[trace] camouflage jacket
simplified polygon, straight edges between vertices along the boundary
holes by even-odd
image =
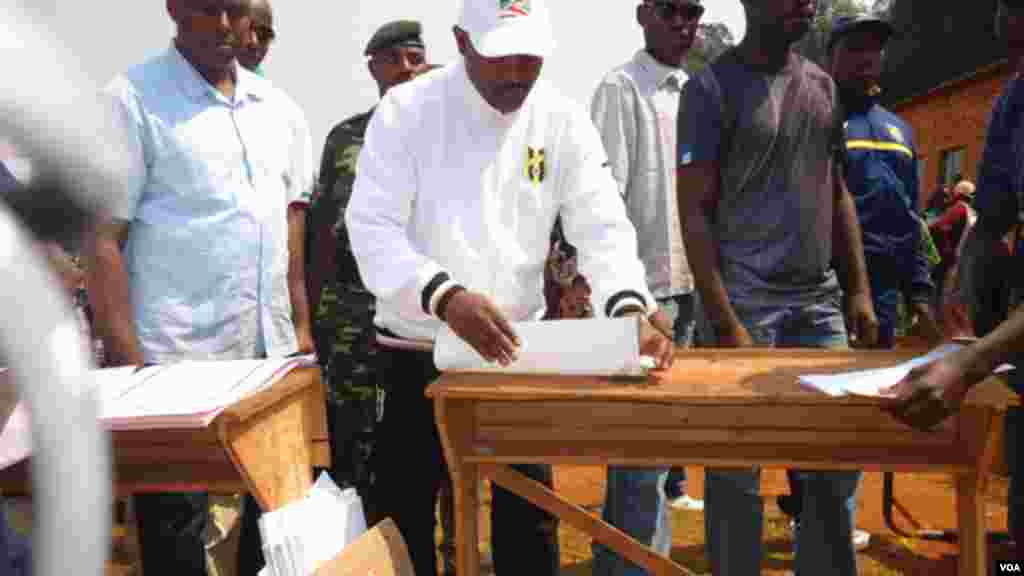
[[[365,132],[373,110],[347,119],[333,128],[327,137],[322,157],[318,185],[318,194],[313,207],[316,220],[323,225],[330,225],[334,230],[338,238],[337,267],[337,278],[339,283],[347,289],[356,292],[367,292],[359,276],[355,260],[344,224],[344,212],[351,196],[356,174],[356,166],[359,154],[364,141]]]
[[[334,270],[323,271],[324,282],[319,306],[315,314],[317,349],[328,364],[332,391],[343,396],[363,396],[367,393],[356,389],[372,388],[372,372],[374,299],[362,283],[344,222],[344,213],[351,195],[356,173],[356,164],[364,139],[365,131],[373,111],[348,118],[333,128],[327,137],[322,156],[317,191],[310,213],[311,244],[334,241],[336,246]]]

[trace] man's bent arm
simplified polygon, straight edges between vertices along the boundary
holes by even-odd
[[[128,276],[121,247],[128,238],[129,224],[119,219],[98,224],[87,235],[85,244],[86,268],[86,279],[90,301],[94,312],[94,330],[102,337],[107,363],[111,365],[140,365],[145,361],[136,332],[134,317],[130,297]]]
[[[682,219],[682,234],[687,255],[708,321],[724,329],[729,329],[742,325],[731,303],[721,276],[719,246],[711,228],[711,217],[716,206],[720,188],[719,165],[714,160],[679,166],[677,174],[677,193],[680,218]]]
[[[636,306],[651,314],[657,312],[657,304],[648,289],[644,265],[638,257],[637,231],[627,216],[625,204],[618,192],[618,185],[607,164],[607,156],[597,128],[585,113],[575,113],[563,139],[558,163],[561,171],[555,175],[562,188],[558,193],[563,199],[560,212],[565,239],[578,249],[578,269],[593,287],[592,299],[597,312],[604,317],[617,316],[622,308]]]
[[[358,264],[360,276],[369,291],[380,301],[395,303],[406,318],[415,319],[438,317],[437,305],[441,298],[457,281],[437,262],[419,251],[409,238],[408,225],[412,218],[415,197],[418,186],[414,163],[407,146],[408,133],[397,105],[388,92],[378,105],[367,129],[365,142],[360,154],[352,194],[345,212],[345,220],[352,252]]]
[[[835,195],[833,221],[833,255],[842,262],[846,269],[849,295],[870,294],[870,286],[865,263],[862,236],[854,200],[847,187],[837,164],[833,169],[833,186]]]
[[[293,322],[297,336],[299,352],[306,353],[313,353],[313,344],[310,314],[306,290],[305,263],[305,222],[307,205],[294,203],[288,206],[288,266],[287,277]]]
[[[1017,307],[1008,318],[989,334],[964,350],[968,355],[966,382],[970,385],[979,382],[994,372],[999,366],[1016,360],[1024,351],[1024,305]]]

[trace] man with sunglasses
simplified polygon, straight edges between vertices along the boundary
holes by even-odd
[[[689,346],[693,334],[694,284],[684,249],[676,200],[675,150],[676,146],[676,120],[681,92],[688,77],[682,66],[695,39],[704,7],[696,0],[643,0],[636,8],[636,20],[643,31],[644,45],[630,61],[611,70],[598,86],[591,102],[591,115],[602,136],[603,143],[629,217],[637,230],[639,255],[645,267],[648,286],[669,320],[663,328],[679,346]],[[671,551],[671,519],[664,501],[667,495],[690,509],[701,509],[702,503],[685,495],[685,469],[644,469],[609,466],[603,519],[665,555]],[[594,543],[594,574],[644,574],[643,570],[602,545]]]
[[[262,63],[265,59],[271,45],[276,38],[276,34],[273,25],[273,11],[269,0],[251,0],[250,15],[252,22],[250,32],[246,37],[243,44],[243,48],[238,55],[238,62],[247,69],[258,75],[263,76]]]
[[[837,86],[824,71],[795,52],[792,46],[810,31],[817,10],[814,0],[742,0],[747,18],[747,32],[741,43],[718,58],[687,83],[679,112],[678,185],[684,239],[700,296],[697,340],[704,346],[731,347],[759,346],[842,348],[848,346],[848,329],[864,347],[876,344],[878,323],[874,314],[855,204],[842,179],[843,121]],[[763,515],[759,469],[711,469],[706,469],[705,506],[706,552],[714,575],[728,576],[760,574]],[[857,572],[852,537],[859,471],[800,471],[805,495],[796,543],[795,572],[803,576],[823,574],[855,576]],[[832,262],[844,265],[847,291],[842,294]],[[844,296],[848,319],[842,312]]]
[[[286,95],[240,65],[236,59],[251,28],[248,0],[167,0],[166,7],[176,26],[176,37],[165,52],[115,78],[105,90],[124,130],[130,176],[125,179],[124,203],[112,207],[110,219],[101,223],[87,243],[87,271],[96,327],[111,365],[275,357],[314,352],[304,282],[304,212],[313,188],[312,156],[308,125],[297,105]],[[205,493],[136,495],[142,563],[146,574],[206,575],[207,497]]]

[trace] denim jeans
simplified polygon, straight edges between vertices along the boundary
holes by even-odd
[[[760,468],[748,469],[707,469],[705,483],[705,523],[706,555],[715,576],[752,576],[760,574],[763,503],[760,493]],[[856,492],[862,473],[846,471],[798,471],[803,486],[801,527],[796,536],[795,573],[803,575],[827,574],[841,576],[856,576],[856,557],[851,538],[856,508]],[[838,292],[820,303],[802,307],[737,307],[736,312],[757,344],[780,348],[800,347],[841,348],[847,346],[847,336]],[[713,345],[718,338],[699,313],[697,338],[700,344]]]
[[[601,518],[623,531],[642,544],[652,547],[655,540],[657,527],[668,526],[670,535],[671,527],[666,518],[663,487],[667,470],[654,468],[633,468],[608,466],[606,496]],[[644,576],[646,571],[600,544],[595,542],[592,546],[594,558],[592,572],[595,576]],[[667,554],[669,550],[656,550],[659,554]]]
[[[633,468],[608,466],[606,496],[602,514],[603,519],[643,544],[650,546],[658,553],[666,556],[671,552],[672,534],[671,519],[664,505],[666,496],[674,498],[680,494],[672,492],[679,482],[686,482],[685,469],[675,467],[670,471],[664,468]],[[692,341],[693,327],[693,294],[687,294],[659,300],[659,305],[672,320],[676,345],[689,346]],[[599,543],[594,543],[592,547],[594,557],[593,574],[601,576],[643,576],[645,571]]]
[[[31,561],[31,545],[29,539],[19,534],[9,526],[6,514],[6,503],[0,497],[0,576],[31,576],[32,572]]]

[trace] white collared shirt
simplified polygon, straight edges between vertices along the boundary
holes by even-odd
[[[676,189],[676,127],[681,89],[689,78],[681,68],[672,68],[658,62],[645,50],[639,50],[631,61],[611,71],[602,81],[596,90],[591,103],[591,115],[601,134],[616,180],[638,234],[639,255],[646,268],[648,284],[657,299],[693,292],[694,285],[682,238]]]
[[[264,79],[238,66],[235,98],[228,99],[205,80],[173,46],[163,54],[114,79],[106,90],[115,100],[131,146],[131,175],[126,182],[125,204],[112,208],[113,217],[130,222],[129,239],[125,251],[136,329],[147,362],[162,362],[189,359],[228,359],[287,355],[297,350],[288,283],[288,204],[309,202],[313,184],[312,147],[304,115],[290,99]]]
[[[561,215],[566,238],[578,248],[580,270],[593,286],[593,302],[598,315],[608,315],[628,304],[641,304],[651,312],[655,309],[637,253],[636,235],[608,167],[600,139],[585,110],[552,91],[541,78],[519,111],[504,116],[489,106],[469,81],[462,60],[389,90],[374,112],[358,162],[356,178],[346,217],[351,243],[365,285],[378,298],[376,324],[406,339],[433,340],[441,324],[433,313],[437,297],[444,289],[430,290],[441,272],[471,290],[487,294],[512,321],[538,319],[544,314],[543,268],[556,215]]]

